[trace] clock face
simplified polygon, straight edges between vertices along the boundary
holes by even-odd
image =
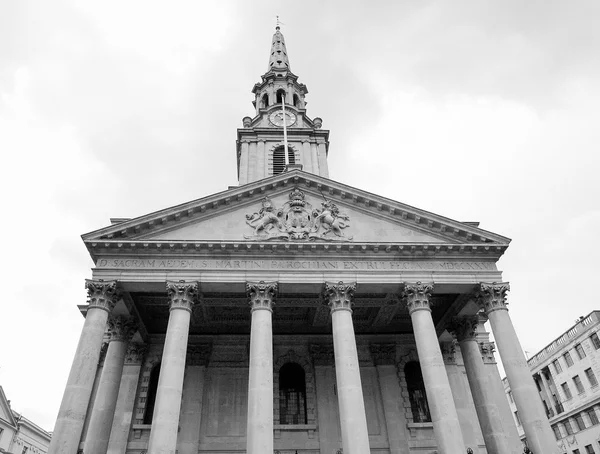
[[[269,115],[269,119],[272,124],[279,127],[283,127],[285,121],[285,126],[292,126],[296,121],[296,116],[291,112],[281,110],[277,110]]]

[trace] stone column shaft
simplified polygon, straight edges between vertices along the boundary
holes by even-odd
[[[134,333],[135,327],[133,320],[125,317],[110,317],[109,324],[111,339],[107,351],[95,401],[85,442],[85,454],[106,454],[110,436],[123,369],[126,351],[129,340]]]
[[[272,334],[272,308],[278,284],[274,282],[268,283],[262,281],[257,283],[247,283],[247,290],[252,308],[251,323],[249,370],[248,402],[247,439],[247,454],[261,454],[273,452],[273,357]]]
[[[161,365],[148,449],[148,454],[175,454],[180,413],[189,329],[192,308],[198,293],[198,284],[181,282],[167,282],[167,291],[171,297],[170,312]]]
[[[356,283],[346,284],[341,281],[337,284],[325,283],[325,290],[331,309],[334,350],[337,386],[343,449],[345,454],[361,454],[370,452],[368,432],[356,342],[353,326],[351,306]]]
[[[86,286],[89,297],[89,305],[84,324],[64,393],[49,448],[49,454],[75,454],[78,448],[89,403],[100,354],[101,347],[108,317],[118,298],[116,285],[116,281],[98,281],[86,280]]]
[[[557,454],[561,452],[556,444],[554,436],[541,402],[529,368],[506,306],[506,292],[510,289],[507,283],[491,284],[481,283],[477,297],[480,306],[485,310],[490,322],[494,336],[519,414],[527,440],[528,445],[534,453]]]
[[[306,172],[315,173],[314,169],[313,168],[312,156],[310,144],[308,140],[307,140],[303,142],[303,157],[304,169]]]
[[[243,141],[240,148],[239,175],[239,181],[240,185],[244,185],[248,183],[248,175],[249,153],[249,145],[247,141]]]
[[[412,322],[419,360],[426,390],[427,398],[431,414],[434,432],[440,454],[456,454],[467,451],[466,450],[459,421],[436,332],[431,315],[430,303],[429,298],[434,285],[417,283],[413,284],[406,284],[405,295]]]
[[[512,454],[511,446],[507,437],[507,431],[503,424],[500,412],[495,399],[494,388],[490,382],[488,372],[482,358],[479,346],[476,339],[477,328],[480,318],[476,315],[469,317],[465,317],[454,319],[451,329],[456,333],[464,363],[467,376],[477,415],[484,439],[488,454]]]

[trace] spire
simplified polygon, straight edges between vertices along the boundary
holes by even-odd
[[[268,71],[277,70],[290,70],[289,62],[283,34],[281,33],[279,25],[277,25],[275,34],[273,35],[272,42],[271,52],[269,62],[269,66]]]

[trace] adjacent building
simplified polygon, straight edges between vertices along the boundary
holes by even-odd
[[[25,417],[10,408],[10,403],[7,399],[2,386],[0,386],[0,453],[15,454],[43,454],[47,453],[51,438],[51,434],[40,427]]]
[[[513,454],[523,451],[483,323],[489,319],[530,444],[537,454],[559,452],[508,312],[506,297],[509,288],[496,264],[511,240],[478,227],[478,223],[457,221],[329,179],[329,134],[320,118],[308,116],[305,99],[308,89],[291,70],[284,38],[278,26],[272,39],[267,70],[254,86],[254,111],[237,131],[236,155],[239,186],[134,219],[115,219],[113,224],[82,236],[95,265],[86,283],[88,302],[80,307],[85,321],[58,415],[50,450],[51,454],[141,454],[244,454],[410,454],[454,454],[467,453]],[[176,172],[180,162],[171,162],[165,170]],[[424,184],[435,185],[424,170]],[[207,160],[204,172],[216,171]]]
[[[588,315],[579,319],[577,323],[527,361],[537,388],[537,393],[543,405],[561,452],[571,454],[585,454],[600,453],[600,388],[597,381],[600,376],[600,311],[593,311]],[[503,383],[521,439],[526,442],[526,437],[508,380],[504,378]]]

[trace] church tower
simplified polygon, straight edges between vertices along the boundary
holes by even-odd
[[[255,117],[243,117],[243,128],[237,130],[237,163],[239,184],[243,185],[293,169],[299,169],[328,178],[327,156],[329,144],[329,131],[321,129],[322,119],[318,117],[312,119],[307,116],[305,96],[308,92],[307,87],[298,81],[298,77],[291,70],[284,38],[278,25],[273,36],[267,72],[261,78],[261,82],[255,84],[252,90],[254,95]],[[288,153],[286,158],[286,140]]]

